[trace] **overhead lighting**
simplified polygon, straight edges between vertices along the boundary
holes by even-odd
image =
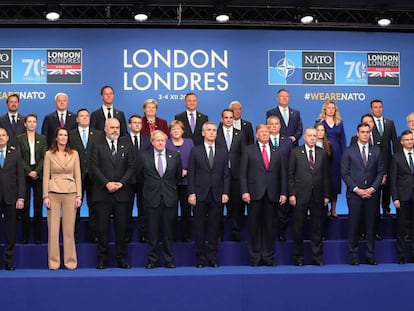
[[[52,21],[51,22],[59,20],[61,16],[61,13],[59,11],[55,10],[51,10],[45,13],[45,17],[48,21]]]
[[[302,24],[309,24],[314,22],[314,17],[311,15],[305,15],[301,17],[300,20]]]
[[[148,20],[149,16],[149,14],[147,13],[139,12],[141,13],[136,13],[134,16],[134,20],[138,22],[144,22]]]
[[[227,23],[229,21],[230,17],[228,14],[218,14],[215,19],[217,19],[215,20],[219,23]]]
[[[386,27],[390,25],[391,23],[391,19],[387,18],[378,18],[377,22],[379,26],[384,27]]]

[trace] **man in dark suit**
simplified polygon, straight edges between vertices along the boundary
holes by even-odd
[[[141,174],[141,170],[142,162],[140,158],[141,152],[150,149],[151,145],[149,137],[141,133],[142,125],[142,117],[136,114],[129,117],[129,123],[130,133],[120,138],[121,143],[132,146],[134,151],[136,169],[135,167],[136,174],[134,182],[131,186],[133,193],[132,199],[130,203],[130,217],[128,222],[126,239],[128,243],[132,238],[133,228],[132,217],[134,202],[134,196],[136,199],[136,203],[138,212],[139,226],[139,231],[138,238],[141,243],[147,243],[147,222],[145,209],[142,198],[143,196],[143,182]]]
[[[221,208],[222,204],[226,204],[229,198],[230,182],[230,175],[228,165],[228,151],[223,147],[215,143],[217,132],[217,128],[215,124],[211,122],[205,122],[202,128],[202,134],[204,138],[204,143],[194,147],[191,151],[189,158],[188,171],[188,201],[190,205],[194,206],[195,243],[196,247],[197,267],[201,268],[205,266],[207,260],[210,267],[218,267],[217,254],[217,247]],[[207,224],[208,238],[207,250],[205,243],[206,228],[205,223],[207,214],[208,216]]]
[[[288,90],[284,89],[280,89],[277,93],[278,107],[272,109],[266,112],[266,118],[273,115],[277,116],[281,121],[281,128],[280,133],[285,136],[289,137],[293,145],[298,146],[299,140],[301,138],[303,130],[303,126],[301,118],[299,111],[294,109],[289,106],[289,94]]]
[[[115,118],[119,120],[120,124],[120,137],[124,136],[127,132],[126,119],[123,111],[120,110],[113,107],[114,93],[114,89],[110,85],[106,85],[102,87],[100,92],[103,104],[100,108],[92,112],[91,116],[90,127],[100,130],[104,130],[105,125],[105,121],[109,118]]]
[[[109,250],[109,227],[112,214],[115,228],[115,244],[117,264],[119,268],[128,269],[130,267],[126,260],[126,246],[125,239],[127,222],[129,217],[130,206],[130,202],[132,195],[130,185],[133,181],[135,170],[134,155],[131,146],[119,143],[120,124],[118,120],[114,118],[110,118],[105,123],[105,138],[101,143],[95,142],[91,156],[91,169],[93,180],[92,202],[96,211],[98,230],[98,262],[97,269],[106,269]]]
[[[311,227],[312,253],[312,265],[323,266],[322,255],[322,218],[328,204],[330,195],[329,161],[327,153],[324,149],[316,146],[317,136],[317,132],[315,128],[306,128],[304,135],[305,144],[292,150],[290,158],[288,183],[289,193],[289,202],[293,207],[294,241],[294,258],[297,266],[304,266],[304,256],[303,243],[306,217],[307,219],[308,209],[310,212],[312,228]]]
[[[367,263],[371,265],[376,265],[377,263],[374,257],[375,235],[375,223],[378,194],[378,190],[385,172],[384,171],[379,147],[370,145],[369,141],[371,129],[367,123],[360,123],[357,127],[357,135],[358,139],[357,143],[346,148],[343,154],[341,166],[341,175],[347,187],[346,197],[349,210],[349,251],[351,258],[351,265],[359,265],[358,252],[358,246],[359,228],[362,215],[365,219],[366,239],[367,250],[366,253]]]
[[[292,148],[292,144],[289,138],[285,136],[280,134],[281,124],[280,119],[276,116],[271,116],[267,118],[267,124],[269,128],[270,136],[270,144],[275,148],[279,149],[282,153],[283,159],[285,166],[287,174],[289,167],[289,160],[290,152]],[[279,225],[278,230],[278,239],[283,242],[286,241],[286,232],[289,219],[291,212],[291,207],[288,203],[281,205],[280,204],[277,210],[278,221]]]
[[[401,133],[401,139],[400,141],[403,149],[395,153],[391,161],[390,174],[391,189],[394,206],[397,208],[397,248],[398,264],[405,264],[405,242],[406,228],[411,239],[411,262],[414,262],[414,148],[414,135],[409,129]]]
[[[56,129],[59,127],[66,127],[69,131],[75,128],[77,124],[76,121],[76,115],[72,112],[68,111],[68,95],[64,93],[57,93],[55,96],[55,103],[57,110],[45,116],[43,121],[41,133],[47,137],[48,148],[52,145],[55,139]]]
[[[177,185],[180,181],[182,172],[181,159],[178,152],[165,149],[167,139],[167,135],[163,132],[159,130],[155,130],[151,135],[151,143],[153,147],[141,154],[142,164],[142,178],[144,182],[143,189],[143,200],[148,217],[148,263],[146,268],[151,269],[157,267],[159,258],[158,244],[162,233],[162,251],[165,268],[175,268],[173,253],[174,227],[178,205],[178,196]]]
[[[245,143],[246,146],[254,143],[254,136],[252,124],[249,121],[242,119],[242,106],[240,102],[238,101],[234,101],[230,103],[229,108],[233,110],[234,116],[233,123],[233,127],[241,131],[243,135]]]
[[[398,141],[395,126],[393,120],[383,116],[383,102],[379,99],[373,99],[370,104],[371,111],[374,118],[375,127],[371,130],[380,136],[380,148],[385,172],[385,176],[388,176],[392,156],[398,149],[400,144]],[[387,177],[385,177],[380,188],[379,198],[382,208],[383,216],[390,217],[390,184]],[[380,210],[378,205],[378,219],[380,214]]]
[[[202,144],[204,140],[202,134],[202,127],[204,123],[208,121],[208,116],[196,110],[198,105],[198,99],[195,93],[190,92],[185,95],[185,99],[186,111],[179,114],[175,115],[175,120],[181,121],[184,125],[184,130],[183,137],[192,139],[195,146]]]
[[[287,179],[285,166],[283,160],[282,152],[271,145],[269,141],[269,130],[267,125],[261,124],[256,127],[256,138],[257,144],[248,145],[242,156],[240,168],[240,185],[243,201],[248,204],[248,246],[252,266],[257,266],[261,265],[270,266],[274,266],[275,241],[275,226],[276,208],[281,204],[285,204],[287,197]]]
[[[15,210],[17,209],[21,210],[24,206],[25,184],[24,170],[19,151],[12,147],[8,148],[7,145],[9,137],[6,130],[4,128],[0,128],[0,216],[3,216],[3,222],[5,226],[5,248],[4,253],[5,257],[4,261],[6,270],[16,270],[13,264],[15,241]]]
[[[70,131],[70,138],[71,146],[79,153],[82,182],[82,193],[86,195],[86,200],[89,211],[89,217],[88,222],[89,232],[88,234],[90,242],[97,243],[97,228],[96,211],[93,205],[91,197],[92,197],[92,185],[93,181],[90,172],[90,158],[93,146],[96,142],[101,142],[104,138],[104,134],[103,132],[90,127],[90,118],[89,111],[84,108],[77,110],[76,119],[78,127]],[[80,219],[80,209],[78,207],[75,225],[75,241],[79,241]]]
[[[15,137],[20,134],[24,133],[25,129],[24,124],[24,116],[18,113],[19,105],[19,97],[16,93],[8,96],[6,103],[8,111],[6,114],[0,117],[0,127],[5,129],[9,136],[8,147],[16,145]]]
[[[42,183],[44,156],[48,148],[47,147],[46,136],[36,133],[37,123],[37,115],[33,114],[27,114],[24,119],[24,124],[26,131],[16,137],[16,147],[19,151],[24,169],[26,186],[24,208],[20,211],[22,224],[22,243],[26,245],[29,241],[30,229],[30,217],[31,195],[31,191],[33,188],[33,226],[34,240],[36,244],[40,244],[41,242],[42,217],[43,203]]]
[[[245,210],[245,205],[241,199],[239,176],[240,178],[240,159],[245,146],[244,138],[242,132],[233,127],[233,111],[228,108],[222,111],[222,116],[221,120],[222,126],[217,133],[216,143],[226,148],[229,156],[229,166],[231,175],[230,188],[230,193],[229,202],[226,204],[227,208],[227,217],[232,219],[232,240],[239,242],[244,241],[241,233],[242,221]],[[222,222],[222,231],[224,226]]]

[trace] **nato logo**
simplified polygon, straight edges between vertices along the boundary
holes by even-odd
[[[46,58],[47,60],[46,50],[32,50],[28,49],[24,50],[13,50],[13,83],[20,84],[41,84],[46,83],[46,77],[47,79],[46,70]]]
[[[338,85],[367,85],[368,83],[367,52],[342,52],[337,54],[336,75],[336,81]]]
[[[299,84],[302,82],[301,73],[302,72],[301,65],[302,65],[301,52],[291,51],[268,51],[268,71],[269,79],[268,84],[271,85]]]

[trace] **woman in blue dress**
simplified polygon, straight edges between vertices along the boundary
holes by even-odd
[[[326,101],[323,105],[317,123],[321,123],[324,125],[327,137],[331,143],[333,148],[333,157],[331,163],[331,204],[330,215],[333,217],[337,217],[336,207],[338,194],[341,194],[342,179],[341,181],[341,160],[343,152],[346,147],[346,138],[343,123],[336,103],[332,101]]]

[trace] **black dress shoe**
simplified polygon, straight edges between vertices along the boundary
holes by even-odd
[[[304,266],[304,261],[300,259],[299,259],[295,261],[295,265],[300,267]]]
[[[27,239],[23,239],[22,242],[22,244],[28,244],[28,240]]]
[[[403,257],[399,257],[398,262],[398,264],[405,264],[405,258]]]
[[[286,240],[286,236],[284,235],[279,235],[278,239],[279,239],[280,242],[285,242]]]
[[[39,245],[40,243],[41,245],[41,240],[35,240],[35,242],[34,240],[35,244]]]
[[[322,260],[318,259],[312,261],[312,265],[319,266],[324,266],[324,264]]]
[[[157,267],[157,265],[155,263],[151,262],[150,262],[146,265],[146,269],[153,269]]]
[[[250,265],[253,267],[258,267],[259,265],[260,264],[256,261],[251,261]]]
[[[360,234],[360,238],[358,238],[362,241],[365,240],[365,235],[366,234],[362,233]]]
[[[263,265],[269,267],[274,267],[277,265],[272,261],[263,261]]]
[[[243,242],[243,238],[242,238],[241,234],[237,233],[233,233],[235,234],[232,234],[232,240],[235,242]]]
[[[105,269],[106,267],[106,265],[104,261],[103,260],[99,260],[97,265],[96,268],[96,269],[101,270]]]
[[[147,243],[148,241],[147,237],[143,236],[140,236],[139,238],[139,242],[142,243]]]
[[[377,233],[376,235],[375,233],[375,239],[378,240],[383,240],[382,236],[381,235]]]
[[[215,260],[210,260],[209,262],[209,266],[214,268],[218,268],[219,266],[218,262]]]
[[[165,264],[165,268],[167,268],[171,269],[175,268],[175,267],[174,263],[170,262],[168,262]]]
[[[357,258],[352,258],[351,261],[351,265],[356,266],[360,265],[359,264],[359,262]]]
[[[15,269],[15,267],[11,264],[6,263],[5,266],[5,270],[12,271],[16,270]]]
[[[198,268],[204,268],[205,266],[205,265],[204,261],[198,261],[197,265],[195,266]]]
[[[375,259],[373,258],[367,258],[366,263],[369,265],[377,265],[377,263]]]
[[[183,236],[182,238],[182,242],[186,242],[187,243],[192,241],[190,237],[186,236]]]
[[[124,260],[121,260],[120,262],[119,260],[117,264],[118,268],[125,269],[129,269],[131,268],[129,264]]]

